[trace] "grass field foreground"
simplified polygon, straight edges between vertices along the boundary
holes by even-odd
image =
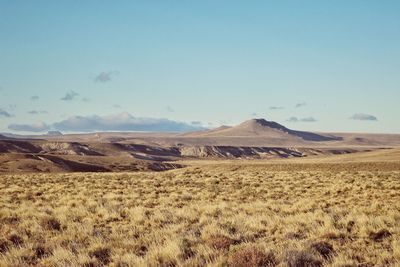
[[[400,172],[392,170],[382,171],[364,169],[328,168],[297,168],[290,170],[272,168],[264,165],[242,165],[238,163],[215,166],[196,166],[164,172],[122,173],[32,174],[0,175],[0,266],[165,266],[368,266],[400,266]]]

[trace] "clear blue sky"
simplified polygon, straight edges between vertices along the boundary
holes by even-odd
[[[279,122],[291,128],[306,130],[359,132],[400,132],[400,1],[319,1],[74,1],[4,1],[0,2],[0,132],[58,129],[76,131],[82,126],[82,130],[119,130],[119,121],[129,130],[129,125],[163,118],[170,119],[165,123],[184,122],[189,126],[218,126],[222,124],[232,125],[253,117],[261,117]]]

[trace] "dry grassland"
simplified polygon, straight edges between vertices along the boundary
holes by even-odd
[[[166,266],[330,266],[400,266],[400,171],[391,168],[378,171],[373,168],[342,167],[338,164],[325,168],[292,169],[274,168],[264,165],[237,165],[202,166],[157,173],[152,172],[140,173],[29,174],[5,175],[0,176],[0,266]]]

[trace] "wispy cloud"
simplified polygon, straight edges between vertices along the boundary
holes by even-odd
[[[280,106],[272,106],[268,108],[271,110],[281,110],[285,108],[281,106]]]
[[[67,92],[65,96],[60,99],[64,101],[69,101],[74,100],[78,95],[79,97],[79,94],[73,91],[68,91],[70,92]]]
[[[6,111],[2,109],[0,109],[0,117],[12,117],[12,115]]]
[[[191,123],[192,125],[201,126],[203,123],[200,121],[192,121]]]
[[[114,71],[110,71],[106,72],[102,72],[97,75],[94,80],[96,82],[105,83],[111,81],[112,77],[116,74],[118,74],[118,72]]]
[[[90,98],[84,97],[82,99],[83,102],[89,102],[92,100]]]
[[[299,121],[306,122],[316,122],[317,120],[315,118],[311,117],[305,117],[307,118],[303,118]]]
[[[39,114],[47,114],[48,112],[43,110],[39,111],[35,110],[30,110],[32,111],[28,111],[28,114],[36,115]]]
[[[357,113],[355,114],[349,118],[355,120],[368,121],[376,121],[378,120],[377,117],[374,116],[369,114],[359,113]]]
[[[218,123],[221,125],[225,125],[230,123],[232,121],[229,119],[225,120],[227,119],[223,120],[219,120]]]
[[[166,106],[165,109],[167,112],[174,112],[175,110],[170,106]]]
[[[317,120],[315,118],[311,117],[300,118],[293,116],[288,119],[286,120],[289,122],[316,122]]]
[[[31,96],[30,99],[32,101],[34,101],[39,100],[39,96],[37,95],[33,95],[35,96]]]
[[[289,122],[297,122],[300,120],[296,117],[293,116],[289,118],[286,120]]]
[[[307,103],[305,102],[300,102],[302,103],[297,103],[295,106],[295,108],[299,108],[307,105]]]
[[[16,131],[33,132],[41,132],[49,130],[50,128],[48,125],[43,122],[37,122],[39,123],[29,124],[10,124],[8,127],[8,129]]]

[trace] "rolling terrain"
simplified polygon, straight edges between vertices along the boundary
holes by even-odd
[[[400,160],[399,148],[353,154],[270,160],[248,160],[192,161],[186,168],[159,172],[99,173],[59,173],[3,174],[0,178],[0,266],[163,266],[167,267],[200,266],[256,267],[268,266],[289,267],[325,267],[400,266],[399,190]]]
[[[214,129],[197,132],[181,133],[113,133],[70,134],[64,135],[58,132],[51,132],[45,135],[22,136],[12,135],[0,135],[0,172],[101,172],[124,171],[144,171],[148,170],[157,171],[173,169],[183,167],[177,161],[205,159],[211,160],[242,159],[268,159],[303,158],[313,156],[335,155],[378,150],[384,148],[400,147],[400,135],[364,134],[316,133],[292,130],[275,122],[259,119],[252,119],[234,127],[224,126]]]
[[[270,122],[252,120],[237,126],[183,134],[143,133],[100,133],[75,135],[9,136],[0,138],[0,237],[0,266],[109,266],[190,267],[194,266],[243,267],[347,267],[400,266],[400,246],[399,203],[400,151],[398,135],[339,134],[311,133],[294,131]]]

